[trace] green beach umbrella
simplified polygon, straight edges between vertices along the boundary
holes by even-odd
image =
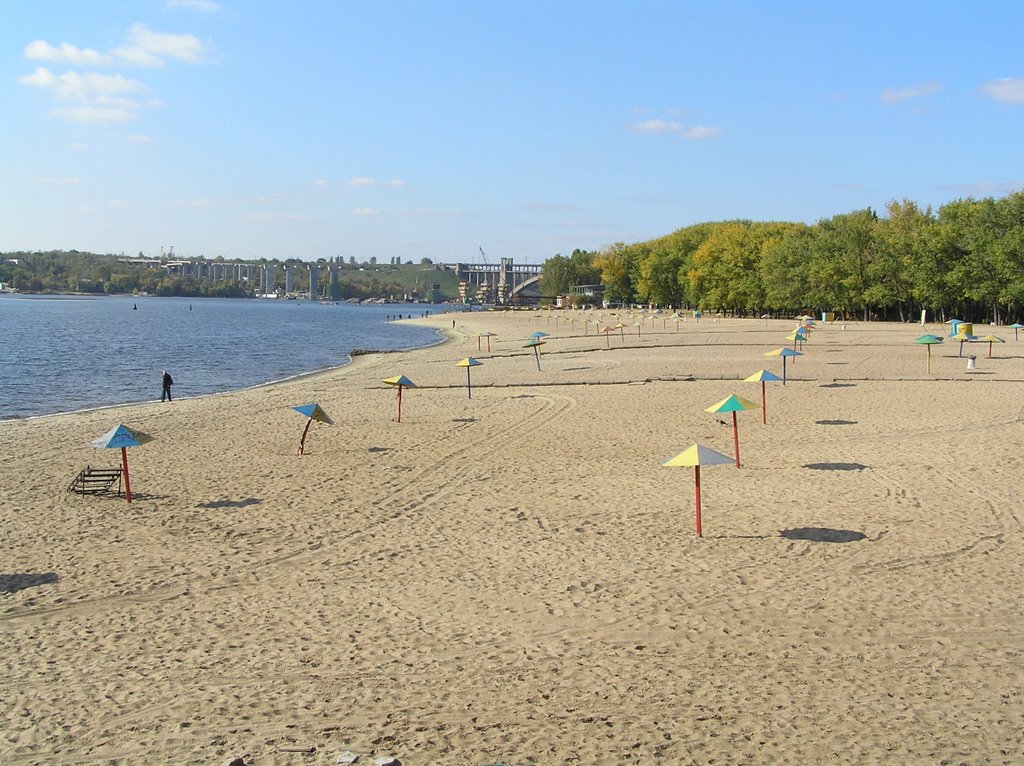
[[[781,356],[783,360],[782,377],[782,382],[785,387],[786,383],[786,362],[787,358],[802,355],[802,352],[790,349],[787,346],[764,353],[764,356],[768,357],[775,356]]]
[[[539,346],[544,345],[544,342],[538,338],[534,338],[526,343],[523,347],[526,348],[532,348],[534,351],[538,371],[541,370]]]
[[[310,425],[314,420],[332,425],[334,422],[326,412],[316,402],[304,405],[291,407],[292,409],[306,416],[308,420],[302,434],[297,454],[304,455],[304,445]]]
[[[700,466],[705,465],[716,465],[732,463],[732,458],[699,444],[695,444],[683,452],[661,464],[666,467],[694,467],[695,505],[695,531],[697,537],[702,537],[700,476]]]
[[[925,345],[927,350],[927,363],[926,368],[928,373],[931,374],[931,354],[930,349],[931,345],[940,344],[943,342],[943,338],[930,334],[926,334],[916,339],[914,343],[918,344]]]
[[[122,424],[120,424],[103,435],[91,441],[90,445],[97,448],[112,448],[121,450],[122,462],[122,471],[124,479],[126,502],[131,503],[132,497],[127,455],[127,448],[141,445],[153,441],[153,437],[136,430],[129,428]]]
[[[761,382],[762,404],[761,404],[763,420],[763,424],[766,424],[766,396],[765,385],[767,381],[781,381],[780,377],[769,371],[761,369],[744,379],[744,382]]]
[[[417,386],[404,375],[399,375],[387,379],[383,379],[382,383],[397,387],[397,413],[396,422],[401,422],[401,415],[402,393],[404,388],[413,388]]]
[[[717,413],[730,412],[732,416],[735,462],[737,468],[740,468],[740,458],[737,421],[737,412],[752,409],[759,408],[757,404],[734,394],[707,408],[705,411],[711,413]]]
[[[480,366],[484,363],[474,358],[468,357],[456,362],[456,366],[465,367],[467,372],[467,390],[468,398],[472,398],[471,391],[471,383],[470,372],[472,367],[476,366]]]
[[[1019,341],[1019,329],[1024,328],[1024,324],[1015,323],[1009,326],[1010,328],[1014,329],[1015,333],[1015,341]]]

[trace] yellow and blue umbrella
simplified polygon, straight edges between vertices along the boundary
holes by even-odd
[[[735,464],[738,469],[740,466],[740,458],[737,421],[737,412],[749,409],[756,409],[759,405],[734,394],[707,408],[705,412],[715,413],[732,412],[732,421],[734,442]]]
[[[303,431],[298,449],[297,454],[304,455],[304,445],[309,428],[311,424],[314,420],[325,423],[332,426],[334,422],[330,417],[317,403],[312,403],[304,405],[296,406],[291,408],[309,418]]]
[[[467,390],[468,398],[472,399],[471,390],[471,381],[470,372],[472,367],[476,366],[480,366],[484,363],[474,358],[468,357],[456,362],[456,366],[465,367],[467,371]]]
[[[963,343],[977,340],[977,337],[972,334],[960,330],[955,334],[951,336],[951,340],[959,341],[959,349],[958,356],[962,358]]]
[[[103,435],[91,441],[90,445],[97,448],[120,448],[122,458],[122,470],[125,486],[125,496],[128,503],[132,502],[132,497],[127,456],[127,448],[141,445],[153,441],[153,437],[136,430],[129,428],[122,424],[120,424]]]
[[[786,362],[787,358],[802,355],[802,352],[790,349],[787,346],[764,353],[764,356],[768,357],[773,356],[779,356],[783,358],[782,379],[783,386],[786,384]]]
[[[697,537],[702,537],[700,476],[700,466],[705,465],[727,464],[732,462],[732,458],[699,444],[694,444],[682,453],[661,464],[666,467],[693,467],[694,471],[695,503],[695,531]]]
[[[765,385],[767,381],[781,381],[780,377],[769,371],[761,369],[744,379],[744,382],[761,382],[762,403],[761,405],[763,417],[763,424],[766,424],[766,394]]]
[[[402,394],[403,388],[413,388],[417,386],[404,375],[399,375],[387,379],[383,379],[382,383],[397,387],[397,413],[396,422],[401,422],[401,412]]]

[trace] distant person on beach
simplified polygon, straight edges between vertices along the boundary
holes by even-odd
[[[171,392],[171,387],[173,384],[173,380],[169,372],[165,370],[162,374],[162,392],[161,399],[162,403],[165,399],[168,401],[172,401]]]

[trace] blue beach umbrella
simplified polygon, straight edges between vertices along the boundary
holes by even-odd
[[[931,334],[927,334],[915,339],[915,344],[925,345],[927,352],[926,356],[927,360],[926,367],[928,373],[931,374],[931,358],[930,345],[940,344],[944,341],[941,337]]]
[[[538,338],[534,338],[526,343],[523,347],[526,348],[531,348],[534,350],[537,368],[539,372],[541,369],[539,347],[545,343]]]
[[[316,402],[304,405],[291,407],[292,409],[304,415],[309,418],[303,431],[297,454],[301,455],[304,454],[304,446],[307,434],[311,424],[314,420],[332,425],[334,422],[326,412]]]
[[[1024,324],[1015,323],[1009,326],[1010,328],[1014,329],[1015,333],[1015,341],[1019,341],[1019,329],[1024,328]]]
[[[122,457],[122,469],[125,485],[125,494],[127,502],[131,504],[132,498],[127,456],[127,448],[141,445],[153,441],[153,437],[130,428],[122,424],[120,424],[108,432],[90,442],[91,446],[98,448],[120,448]]]

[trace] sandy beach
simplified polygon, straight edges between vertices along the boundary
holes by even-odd
[[[763,353],[787,345],[795,320],[661,318],[599,336],[580,314],[523,311],[450,314],[414,320],[444,329],[449,342],[428,349],[364,355],[343,369],[239,392],[0,424],[0,642],[3,764],[332,764],[346,750],[368,765],[387,755],[404,764],[719,764],[756,763],[1019,764],[1024,762],[1024,508],[1024,344],[1007,328],[974,328],[1004,336],[1006,344],[933,347],[931,375],[918,335],[949,333],[937,324],[819,323],[781,383],[767,384],[767,425],[757,409],[737,416],[742,468],[723,464],[702,470],[703,539],[694,535],[693,471],[660,465],[696,442],[732,455],[732,418],[704,410],[732,393],[760,403],[760,385],[742,380],[762,367],[781,375],[781,362]],[[154,442],[128,451],[135,499],[68,494],[65,487],[84,466],[116,466],[121,455],[88,444],[120,422],[152,435]],[[295,452],[306,419],[290,407],[317,401],[337,423],[312,423],[303,456]],[[395,392],[381,380],[402,373],[414,381],[397,423]],[[535,331],[548,333],[538,366],[525,341]],[[470,399],[460,358],[478,357]]]

